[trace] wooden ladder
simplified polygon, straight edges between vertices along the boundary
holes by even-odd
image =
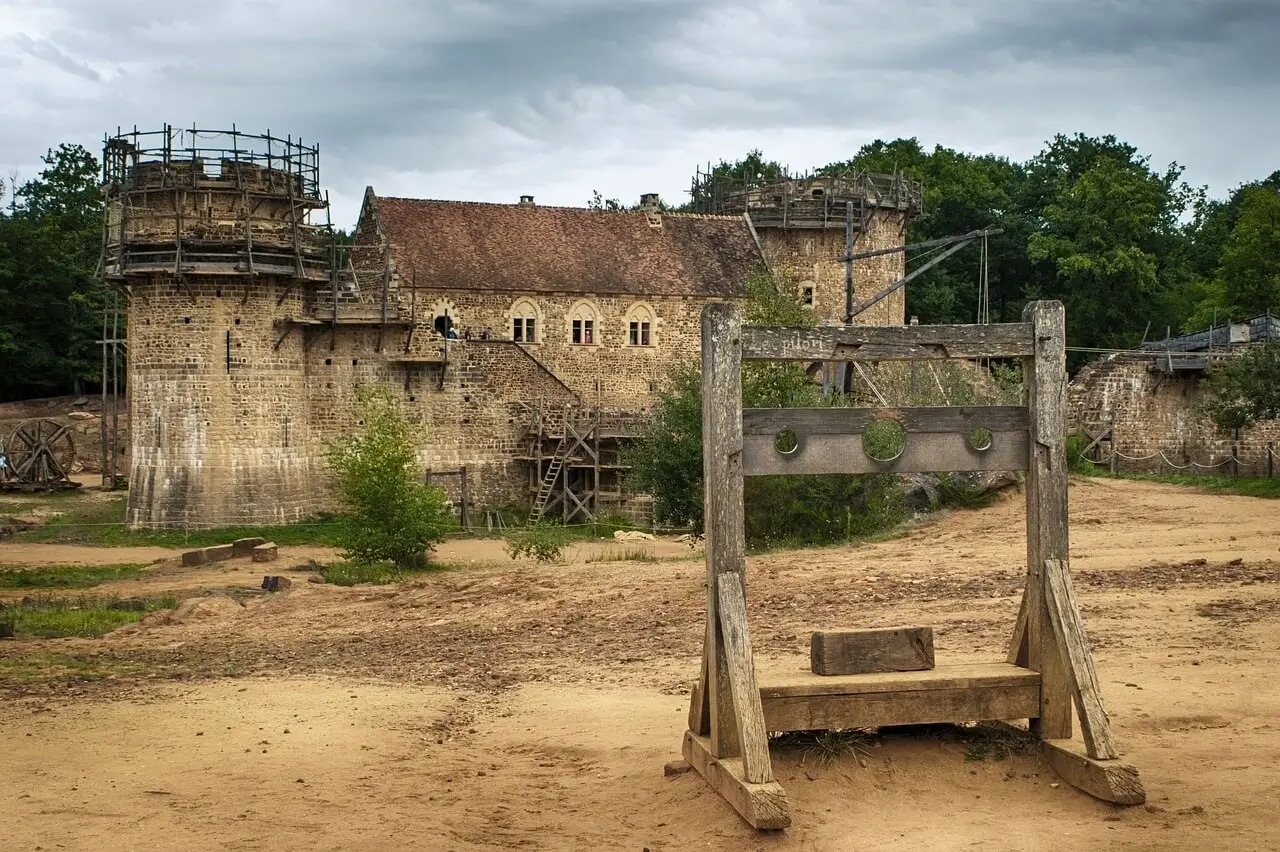
[[[568,453],[568,449],[571,445],[568,430],[566,429],[551,459],[546,472],[541,482],[529,519],[531,524],[541,520]]]

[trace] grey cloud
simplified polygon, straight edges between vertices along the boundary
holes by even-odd
[[[102,78],[97,71],[82,62],[78,62],[66,54],[48,39],[33,39],[22,33],[16,33],[8,38],[22,51],[35,58],[52,65],[67,73],[95,82]]]
[[[1280,117],[1256,107],[1265,97],[1280,100],[1280,69],[1272,49],[1280,4],[1255,0],[1021,0],[917,0],[909,5],[870,0],[475,0],[253,3],[236,0],[206,8],[144,4],[135,0],[44,0],[61,15],[56,26],[24,36],[31,45],[56,45],[64,63],[102,72],[89,93],[28,75],[26,99],[0,109],[0,162],[29,162],[48,145],[70,138],[95,147],[101,128],[191,122],[300,134],[321,144],[323,177],[348,221],[367,182],[384,192],[509,200],[524,191],[557,203],[583,203],[592,188],[628,199],[654,189],[678,201],[695,162],[740,156],[750,146],[802,167],[845,158],[876,136],[916,135],[923,141],[1025,158],[1055,132],[1116,132],[1163,163],[1176,158],[1190,167],[1188,177],[1218,191],[1275,169],[1265,142],[1280,133]],[[1224,145],[1217,127],[1230,120],[1236,139]],[[14,68],[14,57],[0,48],[0,61]]]

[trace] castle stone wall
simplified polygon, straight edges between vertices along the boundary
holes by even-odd
[[[134,280],[130,297],[128,379],[132,414],[129,522],[136,525],[191,527],[245,523],[282,523],[305,519],[315,507],[312,480],[313,439],[308,411],[301,335],[291,335],[275,348],[278,332],[272,321],[282,312],[298,313],[296,288],[277,306],[284,285],[268,279],[249,282],[235,279],[189,280],[186,288],[167,275]]]
[[[757,232],[776,276],[795,293],[801,294],[808,285],[814,287],[813,308],[824,325],[843,325],[846,307],[845,286],[845,264],[840,259],[845,252],[843,229],[794,229],[758,228]],[[902,277],[904,272],[904,254],[896,253],[855,261],[853,267],[855,305],[869,298]],[[879,212],[869,222],[865,233],[857,235],[854,253],[900,246],[905,240],[905,226],[900,215]],[[905,325],[905,287],[855,317],[854,322],[859,325]]]
[[[1266,475],[1268,468],[1268,447],[1280,453],[1280,420],[1265,421],[1238,435],[1222,434],[1200,411],[1209,394],[1201,384],[1199,372],[1173,376],[1155,371],[1153,356],[1117,356],[1085,366],[1068,387],[1068,429],[1074,432],[1080,424],[1105,423],[1114,424],[1114,449],[1118,452],[1117,467],[1120,471],[1172,473],[1186,466],[1186,473],[1230,475],[1236,472],[1236,464],[1227,461],[1234,457],[1240,460],[1239,471],[1242,475]],[[1280,474],[1280,458],[1273,465]],[[1112,449],[1106,446],[1104,456]]]

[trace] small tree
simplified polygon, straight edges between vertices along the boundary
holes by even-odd
[[[447,532],[454,527],[453,515],[442,490],[418,481],[416,474],[415,434],[392,392],[380,386],[357,387],[356,394],[363,419],[361,431],[335,441],[329,449],[328,464],[336,475],[335,491],[346,512],[338,531],[345,558],[362,563],[391,562],[402,569],[420,560],[431,546],[443,540]]]
[[[1256,421],[1280,418],[1280,342],[1250,348],[1240,356],[1212,369],[1206,384],[1214,396],[1204,407],[1206,415],[1223,432],[1234,432],[1252,426]]]

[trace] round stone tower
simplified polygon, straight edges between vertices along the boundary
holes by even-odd
[[[330,281],[331,229],[311,218],[328,207],[318,184],[318,149],[291,138],[167,127],[159,131],[121,133],[105,140],[104,187],[107,203],[102,274],[108,284],[127,294],[127,385],[130,409],[131,461],[128,521],[132,526],[183,528],[289,522],[313,513],[313,451],[305,386],[303,335],[290,333],[302,320],[306,303]]]

